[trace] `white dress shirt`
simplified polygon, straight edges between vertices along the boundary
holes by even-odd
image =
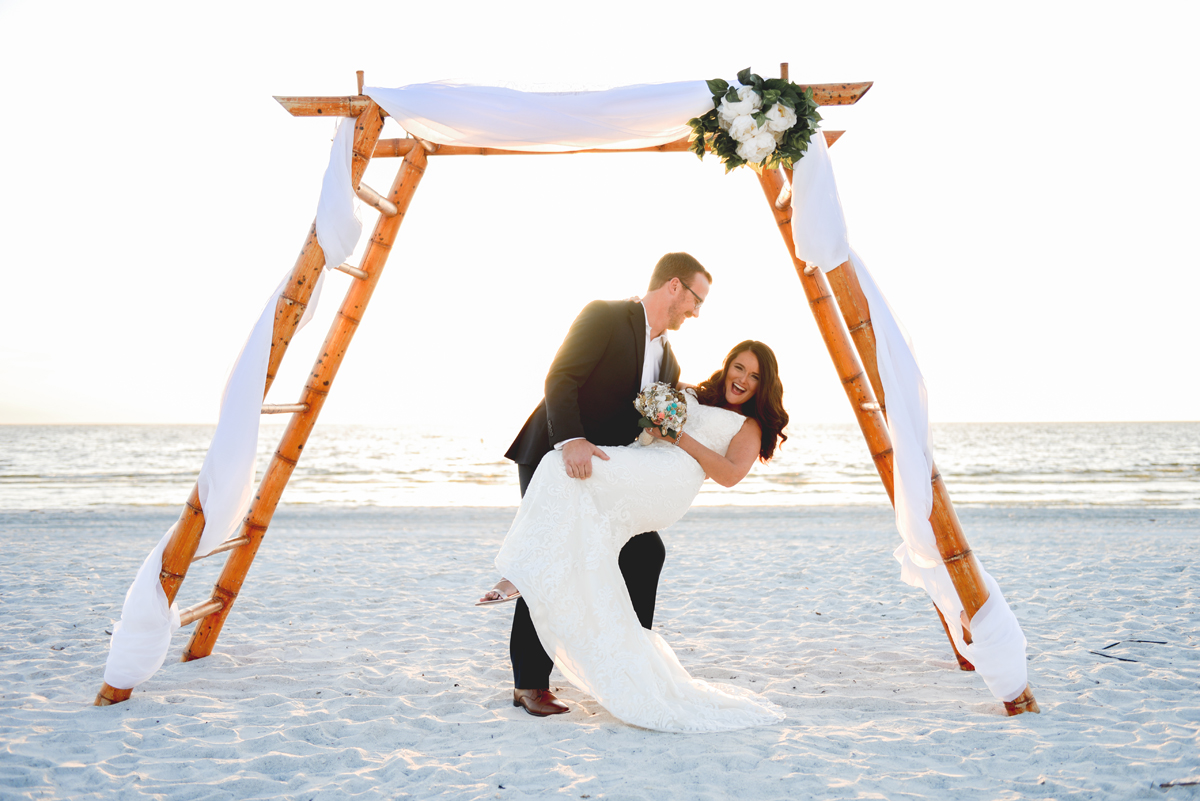
[[[657,337],[651,338],[652,329],[643,303],[642,305],[646,317],[645,336],[646,340],[640,388],[644,389],[651,384],[659,380],[661,367],[667,335],[666,329]]]

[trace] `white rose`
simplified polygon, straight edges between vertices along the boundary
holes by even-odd
[[[729,133],[731,137],[740,143],[743,143],[754,137],[759,131],[758,126],[753,117],[749,115],[744,115],[736,118],[729,127]]]
[[[747,141],[739,144],[736,151],[738,156],[751,163],[760,163],[775,150],[776,143],[770,131],[762,131]]]
[[[768,130],[775,131],[785,131],[791,128],[797,121],[797,116],[793,110],[785,106],[781,103],[776,103],[771,108],[766,111],[767,122],[766,126]]]
[[[724,119],[727,128],[738,117],[750,114],[761,108],[761,97],[750,87],[741,87],[737,92],[739,100],[731,103],[727,98],[723,98],[718,109],[718,120]]]
[[[747,87],[743,86],[738,89],[739,100],[743,102],[751,102],[751,110],[758,110],[762,105],[762,101],[760,95],[751,87]]]

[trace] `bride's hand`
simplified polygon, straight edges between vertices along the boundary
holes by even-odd
[[[672,438],[664,435],[660,426],[655,426],[647,429],[653,439],[666,441],[672,444],[678,445],[679,438],[682,436],[682,430],[676,438]]]

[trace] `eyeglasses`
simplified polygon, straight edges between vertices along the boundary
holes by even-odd
[[[680,283],[695,297],[695,311],[699,313],[704,302],[704,300],[685,282],[680,277],[679,279]]]

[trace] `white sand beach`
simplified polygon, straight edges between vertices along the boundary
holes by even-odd
[[[187,665],[176,661],[190,630],[177,633],[167,665],[122,705],[95,709],[111,625],[138,564],[177,513],[167,507],[104,507],[92,511],[0,512],[0,798],[458,798],[724,799],[843,798],[1200,798],[1200,512],[1149,508],[968,507],[959,510],[972,546],[1004,590],[1029,640],[1030,682],[1043,714],[1008,718],[977,676],[959,671],[928,599],[899,581],[890,553],[898,541],[886,508],[697,508],[663,535],[669,549],[655,624],[694,675],[759,691],[788,713],[781,725],[722,734],[670,735],[627,727],[564,682],[554,686],[572,706],[571,714],[540,720],[512,707],[507,647],[511,607],[476,609],[471,601],[495,579],[491,563],[514,510],[292,507],[280,509],[213,656]],[[179,598],[185,607],[206,595],[222,559],[195,564]]]

